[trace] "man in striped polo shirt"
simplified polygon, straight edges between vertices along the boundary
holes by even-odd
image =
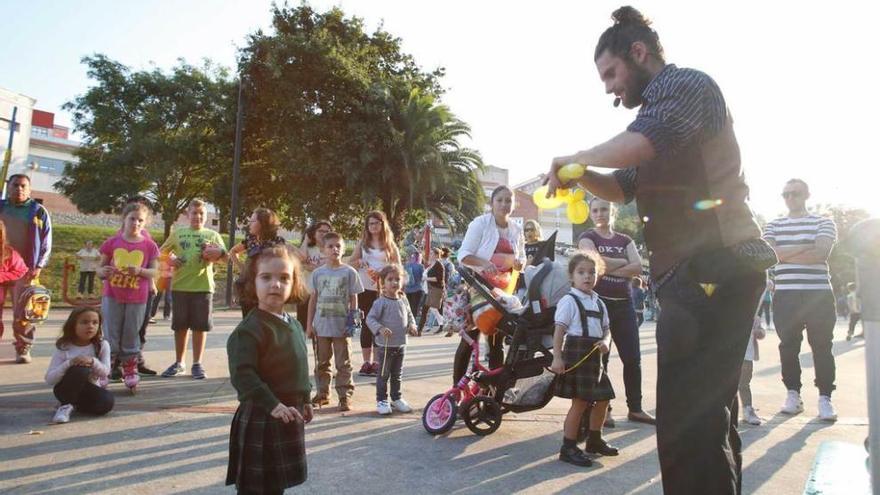
[[[837,237],[836,228],[832,219],[808,213],[805,205],[809,195],[808,185],[801,179],[791,179],[786,183],[782,195],[789,210],[788,215],[772,221],[766,227],[764,237],[776,252],[779,262],[772,270],[776,288],[773,298],[773,319],[780,342],[779,347],[783,382],[787,389],[787,397],[780,412],[787,414],[798,414],[804,410],[800,395],[801,383],[801,371],[799,356],[804,329],[813,354],[815,373],[815,384],[819,390],[818,410],[820,419],[834,422],[837,417],[831,402],[831,394],[835,387],[835,364],[832,352],[833,330],[836,322],[835,301],[830,282],[827,260]]]

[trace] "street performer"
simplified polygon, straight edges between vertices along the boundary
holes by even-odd
[[[573,184],[560,180],[556,173],[565,165],[573,164],[616,169],[610,174],[601,174],[589,169],[576,181],[595,195],[612,202],[625,203],[635,200],[644,226],[652,276],[663,311],[657,325],[658,364],[657,393],[657,442],[665,494],[741,494],[741,442],[736,430],[738,406],[736,396],[741,367],[757,305],[765,284],[765,269],[777,261],[772,249],[761,239],[761,232],[747,203],[748,189],[742,172],[738,145],[732,127],[732,118],[719,87],[707,74],[666,63],[658,35],[648,20],[632,7],[622,7],[613,13],[614,24],[601,35],[593,58],[607,93],[616,96],[615,105],[641,109],[626,130],[606,142],[577,153],[553,159],[549,175],[549,194]]]

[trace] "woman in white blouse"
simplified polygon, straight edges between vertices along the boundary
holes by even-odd
[[[470,223],[458,253],[458,258],[460,263],[476,270],[494,287],[505,288],[509,286],[514,270],[521,270],[526,260],[524,250],[524,239],[522,229],[518,224],[509,220],[514,207],[514,193],[508,186],[498,186],[491,194],[491,211],[476,218]],[[467,370],[472,348],[462,340],[456,352],[454,366],[453,382],[457,383]],[[489,337],[489,367],[493,368],[501,365],[503,360],[502,338],[498,335]],[[475,339],[479,336],[479,330],[470,330],[469,335]]]

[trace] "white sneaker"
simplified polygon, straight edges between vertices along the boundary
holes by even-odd
[[[74,408],[73,404],[67,404],[59,407],[56,412],[53,418],[52,422],[57,424],[68,423],[70,420],[70,415]]]
[[[780,411],[783,414],[795,415],[804,411],[803,402],[798,391],[792,390],[788,390],[786,400]]]
[[[837,415],[834,409],[833,405],[829,396],[820,395],[818,400],[818,404],[819,418],[823,421],[833,422],[837,420]]]
[[[407,413],[412,412],[411,406],[402,398],[395,400],[391,403],[391,407],[396,410],[403,413]]]
[[[744,406],[743,411],[743,421],[748,424],[752,425],[757,426],[762,424],[762,420],[757,414],[755,409],[751,406]]]
[[[388,415],[392,414],[392,410],[390,405],[387,400],[377,401],[377,410],[378,414],[383,415]]]

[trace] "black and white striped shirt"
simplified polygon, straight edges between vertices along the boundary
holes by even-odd
[[[777,247],[804,246],[812,246],[819,237],[826,237],[836,242],[837,236],[836,227],[832,219],[811,214],[804,217],[794,218],[784,217],[771,221],[765,228],[764,239],[774,242]],[[827,262],[812,264],[797,264],[780,262],[772,270],[776,290],[831,290],[829,271]]]

